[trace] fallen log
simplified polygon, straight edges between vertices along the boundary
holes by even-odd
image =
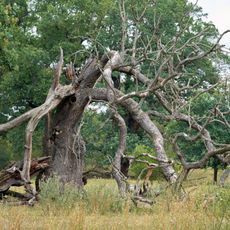
[[[23,179],[21,175],[21,171],[23,168],[23,161],[19,161],[12,164],[6,168],[1,171],[0,172],[0,194],[3,194],[8,191],[11,186],[21,186],[25,185],[26,182]],[[30,175],[31,177],[36,175],[40,172],[44,171],[45,169],[49,167],[50,159],[50,157],[49,157],[45,156],[47,157],[43,157],[36,159],[31,160]]]

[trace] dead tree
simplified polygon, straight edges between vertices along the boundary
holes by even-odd
[[[128,39],[127,26],[127,16],[124,1],[119,3],[122,26],[121,50],[109,50],[102,55],[92,56],[87,60],[76,78],[74,71],[68,72],[72,82],[68,85],[60,85],[63,62],[63,51],[61,50],[60,59],[54,68],[54,76],[52,85],[43,104],[0,126],[0,133],[5,132],[27,121],[23,166],[20,172],[21,180],[27,191],[35,197],[36,192],[30,183],[30,176],[32,153],[32,143],[33,133],[40,120],[47,115],[52,115],[52,121],[49,126],[48,145],[47,152],[51,159],[50,173],[56,173],[62,182],[66,183],[70,182],[78,187],[83,186],[83,173],[85,146],[81,134],[81,120],[85,110],[91,101],[98,100],[106,101],[110,108],[115,109],[114,118],[120,128],[120,140],[113,164],[113,173],[123,194],[126,189],[121,178],[121,172],[120,163],[125,151],[125,141],[126,131],[124,119],[115,111],[120,106],[128,111],[134,121],[146,132],[153,143],[157,161],[166,179],[171,183],[175,183],[178,177],[166,153],[164,146],[164,137],[154,121],[150,117],[148,111],[143,111],[142,104],[150,94],[155,97],[164,109],[164,113],[152,111],[153,115],[167,119],[177,119],[188,123],[193,129],[197,130],[207,147],[208,153],[198,162],[188,163],[184,161],[183,154],[179,154],[181,160],[187,169],[203,167],[209,158],[216,155],[220,157],[229,149],[229,144],[222,148],[215,147],[208,131],[188,115],[183,113],[175,105],[175,101],[179,106],[184,101],[175,90],[178,80],[185,77],[185,66],[189,63],[196,62],[221,49],[218,43],[227,31],[220,35],[216,42],[207,49],[203,49],[199,45],[200,40],[206,33],[207,29],[195,34],[183,44],[180,44],[179,39],[190,25],[185,25],[170,41],[163,45],[161,39],[154,30],[152,37],[148,39],[147,43],[139,39],[141,34],[138,30],[137,25],[143,18],[147,8],[147,4],[140,16],[135,18],[136,26],[134,36]],[[142,84],[142,89],[127,93],[116,88],[111,75],[114,71],[124,74],[128,78],[134,79],[138,84]],[[145,75],[140,68],[140,64],[153,65],[155,70],[150,76]],[[175,98],[174,104],[166,96],[170,89]],[[107,87],[101,88],[95,87],[98,81],[104,81]],[[132,48],[126,46],[128,41],[132,41]],[[184,49],[190,50],[186,56]],[[177,100],[177,94],[181,100]],[[209,88],[217,87],[214,85]]]

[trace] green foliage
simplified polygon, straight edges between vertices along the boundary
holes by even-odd
[[[88,167],[92,167],[96,166],[101,167],[107,167],[111,164],[109,160],[110,157],[114,157],[119,141],[118,129],[117,124],[113,121],[109,112],[103,113],[97,113],[90,111],[85,112],[83,120],[82,134],[86,144],[86,164]],[[152,146],[151,140],[141,131],[136,133],[129,130],[127,137],[127,144],[126,153],[132,153],[135,148],[140,144],[150,147],[145,147],[150,150]]]
[[[108,157],[110,156],[114,156],[118,143],[118,136],[117,127],[106,115],[102,113],[100,114],[96,114],[91,111],[87,111],[84,116],[83,122],[84,124],[82,130],[82,134],[86,144],[86,165],[92,166],[96,165],[100,167],[105,166],[110,164]]]
[[[0,168],[4,168],[9,162],[10,161],[14,160],[12,152],[13,152],[12,150],[13,148],[11,143],[7,140],[5,139],[7,138],[0,137]]]
[[[131,165],[129,172],[130,176],[137,178],[141,175],[142,177],[143,178],[146,174],[147,165],[144,163],[136,162]],[[148,153],[154,156],[155,155],[153,148],[145,145],[137,144],[133,151],[128,154],[136,157],[143,153]],[[155,168],[153,171],[153,176],[152,174],[151,179],[161,179],[162,177],[162,173],[160,168]],[[141,157],[137,159],[146,160],[151,163],[158,163],[154,160],[149,159],[149,157],[148,157]]]

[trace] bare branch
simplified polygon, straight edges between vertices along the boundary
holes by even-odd
[[[217,149],[214,150],[206,153],[201,160],[194,162],[188,162],[186,161],[184,156],[180,151],[178,145],[176,143],[176,139],[174,139],[174,149],[176,152],[178,156],[181,161],[181,162],[186,169],[192,169],[203,168],[211,157],[218,155],[223,154],[229,151],[230,151],[230,145],[226,145],[225,147]],[[177,139],[179,137],[178,135]]]
[[[227,30],[221,34],[217,41],[208,51],[198,54],[199,55],[189,57],[189,56],[183,60],[181,61],[180,62],[177,66],[176,69],[177,69],[181,66],[194,61],[205,57],[207,56],[214,51],[217,46],[224,35],[230,32],[230,30]]]
[[[148,167],[154,168],[159,167],[159,165],[154,163],[150,163],[150,162],[146,160],[134,159],[133,158],[133,162],[142,163],[146,164]]]
[[[125,179],[121,171],[121,160],[124,155],[125,155],[126,143],[127,130],[126,125],[124,120],[121,116],[115,109],[111,109],[112,111],[114,120],[116,121],[119,127],[120,133],[119,143],[113,162],[113,166],[112,171],[113,169],[113,175],[118,185],[119,190],[122,196],[124,197],[127,189],[126,186],[126,182],[123,180]]]
[[[132,67],[128,66],[129,67],[120,67],[117,69],[121,72],[125,73],[129,75],[133,75],[136,79],[146,85],[147,85],[152,82],[151,81],[149,78],[148,78],[138,70]]]
[[[60,81],[60,77],[62,72],[63,60],[63,51],[61,47],[60,50],[60,56],[59,61],[54,67],[54,77],[52,86],[52,90],[55,90],[58,86]]]
[[[178,53],[184,50],[186,47],[187,46],[191,44],[191,42],[197,38],[198,38],[205,34],[205,33],[209,31],[210,27],[207,27],[203,30],[202,30],[198,33],[190,38],[179,48],[175,50],[175,53]]]
[[[11,129],[20,125],[32,117],[32,116],[35,112],[36,114],[37,108],[35,108],[31,110],[12,120],[6,123],[2,124],[0,124],[0,133],[5,132]]]
[[[148,153],[143,153],[141,154],[140,154],[134,157],[135,156],[125,156],[125,158],[127,158],[131,160],[135,160],[134,161],[139,158],[142,157],[147,157],[153,160],[157,160],[159,162],[166,163],[170,163],[171,165],[172,161],[170,160],[159,159],[159,158],[152,155]]]
[[[177,109],[180,110],[186,107],[186,106],[191,104],[191,102],[195,100],[203,94],[208,92],[217,87],[220,83],[218,81],[217,83],[208,88],[203,90],[198,93],[193,97],[186,103],[185,103],[180,107]]]
[[[121,26],[122,24],[122,30],[121,47],[121,56],[123,60],[124,57],[125,49],[125,45],[127,37],[127,19],[125,7],[125,0],[120,0],[119,3],[120,16],[122,21]]]
[[[226,118],[225,117],[223,112],[221,112],[219,108],[216,108],[216,110],[219,115],[223,121],[223,124],[229,129],[230,129],[230,125]]]
[[[48,98],[43,105],[39,106],[32,116],[27,126],[26,130],[25,143],[25,147],[24,160],[23,169],[21,174],[22,178],[26,183],[26,187],[29,191],[31,189],[30,182],[30,168],[32,152],[32,136],[35,129],[37,125],[43,116],[44,116],[52,110],[60,103],[62,98],[57,98],[55,94],[54,94]]]
[[[110,56],[110,59],[104,67],[104,69],[102,71],[102,75],[106,82],[108,87],[107,88],[107,96],[109,100],[111,103],[113,102],[115,98],[114,98],[116,94],[115,91],[114,84],[112,78],[112,72],[115,67],[121,63],[121,58],[118,52],[112,51],[110,51],[108,55]]]
[[[137,96],[137,97],[141,97],[141,98],[145,97],[149,95],[149,91],[147,88],[147,90],[136,92],[132,92],[125,95],[124,95],[116,100],[119,104],[120,102],[132,97]]]
[[[120,166],[120,158],[124,156],[125,154],[126,144],[127,128],[124,119],[122,117],[116,110],[112,109],[111,109],[113,113],[113,119],[117,122],[120,132],[119,145],[115,155],[115,158],[114,162],[118,162],[119,160],[119,165],[118,169]],[[118,167],[118,164],[117,165]]]
[[[133,43],[132,50],[132,61],[135,65],[136,60],[135,60],[137,48],[137,42],[139,35],[139,33],[138,26],[140,22],[144,16],[147,9],[147,2],[146,5],[145,5],[143,10],[140,15],[141,16],[137,15],[136,15],[133,13],[135,19],[134,22],[135,27]],[[133,12],[134,10],[132,6]]]

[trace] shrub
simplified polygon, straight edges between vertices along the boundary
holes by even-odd
[[[76,205],[77,202],[81,200],[84,194],[83,190],[79,190],[74,186],[72,184],[68,184],[64,185],[59,181],[58,177],[51,177],[41,183],[41,190],[40,195],[42,204],[52,204],[60,206],[64,206],[67,208],[71,208]]]

